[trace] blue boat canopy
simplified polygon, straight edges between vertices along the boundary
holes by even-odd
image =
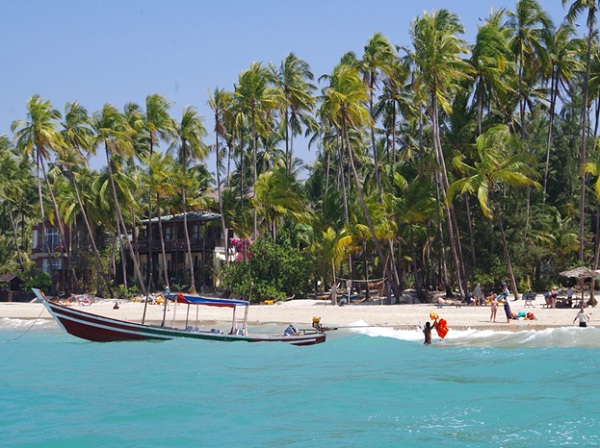
[[[187,304],[198,305],[221,307],[227,307],[234,308],[237,306],[249,306],[249,301],[233,299],[214,298],[199,296],[185,295],[181,293],[173,293],[166,296],[169,300]]]

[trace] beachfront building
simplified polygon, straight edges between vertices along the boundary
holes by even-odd
[[[66,244],[62,246],[58,228],[48,221],[44,223],[38,223],[32,227],[32,247],[30,257],[35,263],[36,268],[41,271],[50,275],[52,281],[53,291],[59,291],[63,292],[70,289],[71,281],[68,272],[69,266],[67,250],[69,250],[71,239],[71,234],[69,229],[65,229],[64,235]]]
[[[190,286],[191,266],[193,266],[196,287],[200,290],[205,287],[211,287],[216,286],[215,273],[225,261],[224,248],[225,244],[220,222],[220,215],[212,212],[187,212],[187,221],[191,250],[191,260],[187,254],[183,214],[162,216],[160,226],[157,217],[142,221],[142,228],[133,245],[139,254],[141,272],[150,281],[149,273],[155,288],[162,289],[166,284],[164,273],[164,266],[166,266],[170,284],[181,287]],[[160,234],[161,227],[166,256],[163,258]]]

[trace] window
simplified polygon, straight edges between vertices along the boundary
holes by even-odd
[[[58,245],[59,243],[58,233],[58,229],[56,228],[48,228],[50,229],[46,229],[46,239],[44,244],[44,248],[48,247],[50,251],[54,251]]]

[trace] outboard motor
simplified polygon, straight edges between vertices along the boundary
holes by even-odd
[[[292,336],[296,334],[298,332],[292,324],[289,324],[287,328],[284,331],[284,336]]]

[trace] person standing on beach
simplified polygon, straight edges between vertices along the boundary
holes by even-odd
[[[476,305],[483,305],[484,301],[484,299],[480,283],[477,283],[474,293],[475,297],[475,301]]]
[[[574,324],[577,319],[579,319],[579,327],[587,327],[587,322],[589,321],[589,317],[585,312],[583,304],[580,308],[580,310],[573,321]]]
[[[551,300],[551,308],[555,309],[558,296],[558,292],[556,288],[557,287],[553,287],[550,294]]]
[[[509,304],[508,297],[504,297],[504,309],[507,319],[507,323],[509,323],[513,316],[512,317],[512,312]]]
[[[497,298],[495,294],[493,294],[491,304],[491,312],[490,321],[496,322],[496,315],[498,306],[498,302]]]

